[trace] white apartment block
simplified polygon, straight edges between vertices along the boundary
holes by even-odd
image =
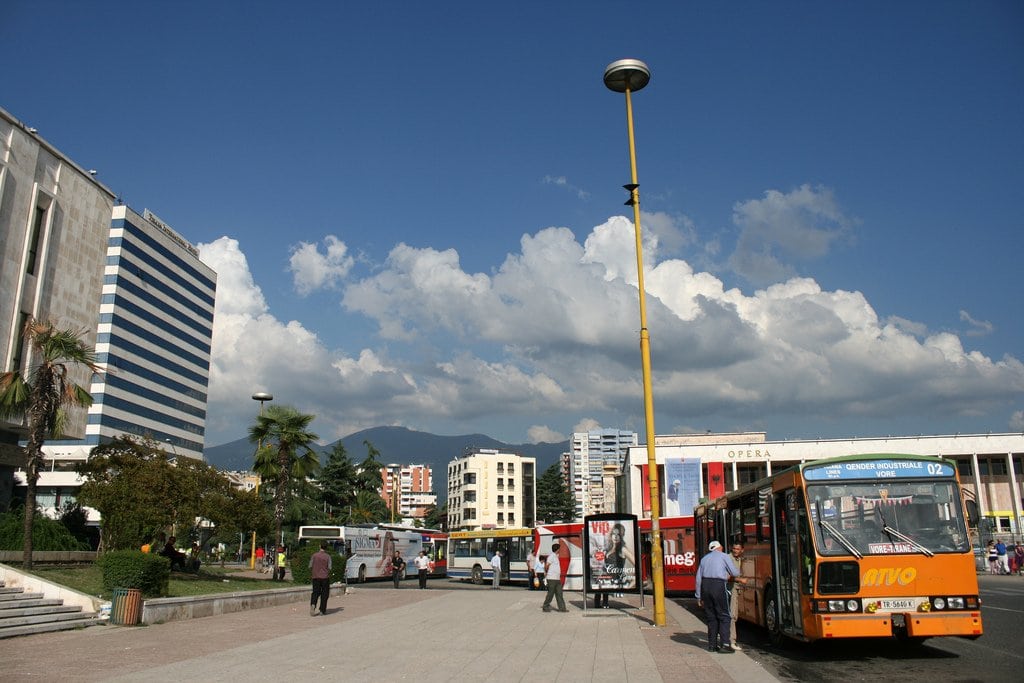
[[[536,520],[536,459],[490,449],[478,449],[448,463],[448,525],[450,530],[478,530],[534,527]]]
[[[594,431],[573,433],[570,442],[570,451],[563,455],[562,463],[563,474],[575,500],[575,519],[580,520],[589,515],[616,511],[613,490],[608,484],[609,473],[620,474],[630,447],[638,445],[638,438],[635,432],[615,429],[599,429]]]

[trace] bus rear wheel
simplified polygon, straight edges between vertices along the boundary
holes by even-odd
[[[366,565],[360,565],[358,572],[358,583],[365,583],[366,579]]]
[[[471,580],[473,584],[479,585],[483,583],[483,576],[481,567],[479,565],[475,565],[472,570],[471,575]]]
[[[777,600],[773,586],[769,585],[765,589],[764,623],[768,633],[770,641],[774,645],[778,645],[782,643],[783,635],[780,624]]]

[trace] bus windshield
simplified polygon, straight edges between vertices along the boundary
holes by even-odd
[[[825,556],[850,555],[860,556],[917,553],[928,555],[939,553],[962,553],[970,550],[969,539],[955,482],[943,481],[897,482],[893,481],[832,484],[808,484],[807,492],[816,545],[820,554]]]

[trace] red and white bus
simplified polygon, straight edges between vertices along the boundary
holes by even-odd
[[[663,551],[664,590],[668,593],[693,595],[695,588],[695,577],[698,565],[695,542],[693,516],[659,517]],[[638,520],[641,537],[643,564],[643,579],[649,581],[651,564],[650,553],[652,538],[652,523],[650,518]]]
[[[448,534],[443,532],[432,530],[419,530],[422,537],[423,550],[427,552],[427,555],[430,560],[430,571],[429,576],[438,578],[447,576],[447,546]]]

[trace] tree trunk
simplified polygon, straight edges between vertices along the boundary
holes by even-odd
[[[30,571],[33,567],[33,531],[37,484],[39,459],[37,455],[29,452],[27,460],[25,473],[26,479],[26,495],[24,513],[23,542],[23,568]]]

